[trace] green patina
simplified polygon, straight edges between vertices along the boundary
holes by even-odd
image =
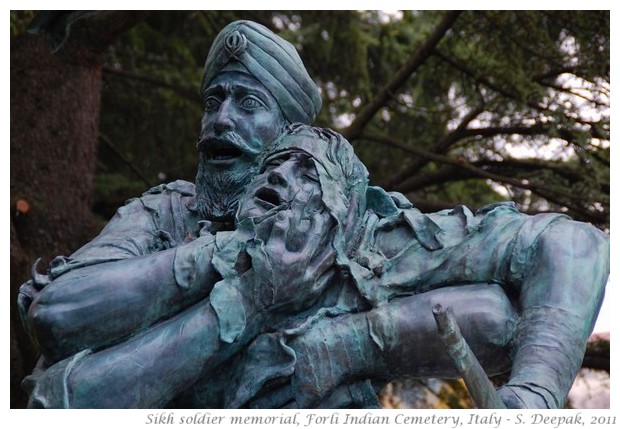
[[[432,310],[438,304],[454,310],[454,319],[481,367],[490,375],[511,371],[509,382],[497,391],[506,407],[561,408],[583,357],[586,343],[601,303],[609,272],[609,238],[596,229],[560,214],[524,215],[511,202],[488,205],[473,213],[465,206],[430,214],[421,213],[402,195],[368,185],[368,172],[344,137],[330,130],[309,127],[321,107],[320,95],[293,46],[257,23],[241,21],[228,25],[214,41],[206,62],[202,85],[205,108],[198,146],[200,161],[196,185],[181,181],[159,186],[124,205],[98,237],[68,257],[57,257],[47,275],[37,274],[20,289],[19,305],[25,325],[43,356],[37,371],[27,379],[32,407],[143,407],[326,407],[377,406],[376,392],[389,380],[399,377],[457,377],[472,367],[456,352],[451,359],[437,331]]]

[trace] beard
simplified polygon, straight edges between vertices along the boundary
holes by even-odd
[[[257,163],[249,156],[243,155],[235,165],[228,169],[221,169],[209,165],[205,154],[201,152],[196,180],[196,201],[198,210],[202,217],[210,221],[225,222],[230,222],[234,220],[240,199],[244,196],[247,186],[256,174],[258,169]]]

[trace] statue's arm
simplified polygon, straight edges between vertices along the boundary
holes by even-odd
[[[219,277],[211,264],[214,243],[212,237],[201,237],[188,244],[151,254],[74,269],[56,278],[36,295],[29,308],[25,322],[44,356],[53,362],[85,349],[105,346],[147,328],[157,321],[170,317],[187,306],[207,296]],[[190,282],[186,278],[189,274],[182,266],[195,267]]]
[[[193,213],[187,210],[192,197],[171,191],[156,192],[151,192],[132,200],[118,210],[114,217],[95,239],[85,245],[69,257],[57,257],[51,264],[48,276],[39,275],[21,287],[18,302],[22,320],[31,336],[47,360],[53,362],[83,349],[108,345],[149,326],[156,321],[172,316],[180,309],[205,297],[216,280],[210,263],[214,237],[208,234],[182,245],[192,219]]]
[[[450,378],[459,376],[437,333],[436,325],[431,309],[437,302],[453,308],[458,321],[474,351],[490,374],[502,373],[510,369],[509,346],[516,324],[516,313],[500,285],[477,284],[442,288],[417,295],[395,298],[387,304],[367,311],[323,319],[297,337],[286,342],[295,354],[294,370],[287,388],[268,390],[263,389],[257,397],[250,399],[244,390],[237,391],[234,403],[235,407],[248,402],[252,406],[271,408],[286,406],[301,407],[339,407],[348,401],[341,396],[351,394],[350,404],[360,399],[350,387],[365,380],[377,381],[381,385],[399,377],[435,377]]]
[[[266,324],[275,324],[292,311],[302,310],[312,305],[324,289],[313,284],[325,284],[333,275],[333,251],[322,249],[321,233],[327,221],[320,213],[316,213],[312,228],[297,232],[298,225],[290,224],[292,214],[285,213],[275,222],[268,241],[230,241],[232,246],[242,242],[242,253],[216,255],[214,265],[223,268],[223,279],[214,285],[208,297],[173,316],[120,343],[102,350],[83,351],[50,367],[37,378],[31,397],[31,406],[38,407],[112,408],[129,407],[162,407],[235,353],[257,335]],[[306,288],[296,282],[275,284],[269,281],[272,276],[275,264],[286,260],[285,266],[296,265],[289,274],[298,274],[310,270],[313,282]],[[292,231],[306,244],[292,251],[287,245],[286,231]],[[319,267],[311,269],[298,262],[307,259],[307,255],[317,255]],[[234,273],[243,267],[245,272]],[[305,287],[308,279],[302,279]],[[246,263],[240,263],[238,256]]]
[[[588,338],[593,328],[603,297],[609,273],[609,242],[607,236],[591,225],[567,220],[559,220],[549,224],[529,247],[529,259],[525,256],[527,249],[519,249],[518,244],[512,257],[511,272],[517,275],[517,283],[521,313],[518,325],[511,379],[499,392],[510,407],[547,408],[563,407],[566,397],[581,364]]]
[[[359,377],[392,379],[399,376],[422,377],[428,376],[447,377],[454,375],[452,366],[439,341],[431,311],[433,301],[455,309],[461,330],[485,369],[491,373],[509,369],[514,358],[511,381],[499,391],[502,398],[509,407],[548,408],[561,407],[581,362],[586,343],[601,304],[609,272],[609,243],[607,237],[592,226],[555,215],[525,217],[515,212],[508,217],[497,217],[499,228],[491,228],[488,222],[479,234],[473,235],[478,247],[488,251],[455,252],[447,248],[448,255],[440,256],[439,269],[429,273],[430,285],[457,284],[468,280],[460,266],[471,267],[470,273],[481,281],[492,278],[502,278],[502,289],[495,299],[486,299],[487,289],[475,290],[470,286],[442,287],[410,297],[393,299],[387,304],[366,312],[347,316],[331,321],[325,332],[352,343],[329,346],[320,332],[315,336],[312,330],[291,344],[301,357],[315,351],[319,354],[310,361],[324,360],[325,350],[354,350],[353,359],[339,360],[346,363],[336,377],[318,372],[310,373],[305,369],[316,367],[300,365],[293,376],[314,389],[313,400],[325,399],[336,385],[344,385]],[[514,312],[506,294],[515,297],[518,315],[516,324]],[[306,406],[312,402],[302,398],[300,402]]]
[[[259,307],[248,299],[236,303],[236,307],[242,307],[250,323],[245,326],[242,333],[231,343],[222,341],[217,314],[207,298],[171,318],[160,323],[120,344],[93,353],[81,352],[50,367],[39,377],[30,399],[30,407],[41,408],[160,408],[242,347],[254,335],[254,331],[260,327],[262,319]]]
[[[569,390],[581,364],[588,338],[594,325],[603,297],[609,273],[609,241],[606,235],[591,225],[570,220],[566,217],[552,214],[529,216],[507,212],[496,211],[480,222],[479,233],[465,235],[463,246],[447,247],[445,255],[438,251],[440,264],[429,272],[427,284],[457,284],[472,279],[479,281],[498,279],[508,295],[514,297],[519,316],[512,342],[510,356],[513,360],[510,380],[500,391],[500,395],[508,407],[531,408],[563,408]],[[414,348],[415,338],[426,338],[420,342],[425,344],[437,335],[430,331],[421,337],[415,336],[424,334],[414,322],[396,325],[399,336],[397,348]],[[484,331],[474,323],[461,325],[461,330],[470,343],[484,340]],[[464,309],[468,320],[481,320],[477,314],[478,304],[468,305],[464,301],[455,305]],[[494,362],[478,352],[472,347],[486,369]],[[392,364],[388,369],[397,375],[404,366]],[[444,294],[446,288],[436,289],[439,294]],[[444,307],[449,305],[440,301]]]

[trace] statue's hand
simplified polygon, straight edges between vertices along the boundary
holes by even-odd
[[[239,407],[244,405],[253,408],[315,408],[321,406],[329,407],[334,406],[330,400],[333,393],[341,387],[346,390],[347,374],[351,373],[349,363],[344,357],[346,353],[339,334],[329,341],[326,337],[327,326],[321,321],[318,325],[296,337],[287,341],[285,345],[280,343],[276,336],[262,336],[248,348],[251,359],[246,360],[240,370],[242,382],[234,387],[234,400],[229,403],[227,407]],[[256,384],[257,376],[263,387],[257,392],[250,387]]]
[[[39,257],[32,267],[32,278],[20,286],[18,298],[18,306],[23,323],[26,323],[27,319],[27,315],[31,305],[35,298],[40,295],[41,290],[51,282],[50,276],[38,273],[38,266],[41,260]]]
[[[31,339],[35,339],[32,335],[29,313],[30,308],[33,302],[40,294],[44,286],[38,283],[34,280],[29,280],[20,287],[17,301],[20,317],[25,328]]]
[[[317,322],[309,329],[298,336],[287,341],[287,345],[294,352],[295,358],[294,370],[289,379],[289,390],[281,389],[274,394],[271,399],[279,401],[275,406],[282,406],[286,397],[282,392],[289,392],[291,402],[287,405],[299,408],[337,408],[350,406],[361,407],[377,407],[378,400],[368,379],[380,373],[379,367],[382,363],[382,359],[367,331],[368,321],[364,315],[356,314],[323,319]],[[270,395],[264,395],[263,401]],[[263,406],[265,402],[256,404]]]
[[[21,285],[19,290],[18,301],[18,306],[20,313],[22,317],[26,316],[31,305],[35,298],[39,293],[39,289],[34,286],[32,279]]]
[[[328,284],[334,271],[335,253],[331,244],[331,230],[333,223],[328,211],[312,209],[316,205],[316,198],[320,198],[320,194],[313,194],[311,189],[301,190],[302,195],[297,197],[290,208],[278,212],[273,220],[273,225],[261,251],[257,249],[249,250],[255,274],[269,280],[270,284],[264,286],[271,289],[266,293],[271,294],[272,309],[285,309],[287,313],[309,307],[324,290]]]

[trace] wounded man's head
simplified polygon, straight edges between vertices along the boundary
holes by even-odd
[[[294,123],[259,158],[259,173],[250,184],[246,195],[241,202],[237,217],[239,221],[250,218],[257,224],[270,221],[280,210],[303,210],[297,216],[302,222],[308,213],[324,211],[326,215],[331,217],[336,227],[334,238],[343,252],[347,253],[357,241],[362,216],[365,210],[365,198],[368,181],[368,173],[365,167],[355,154],[351,145],[340,135],[328,129],[323,129]]]

